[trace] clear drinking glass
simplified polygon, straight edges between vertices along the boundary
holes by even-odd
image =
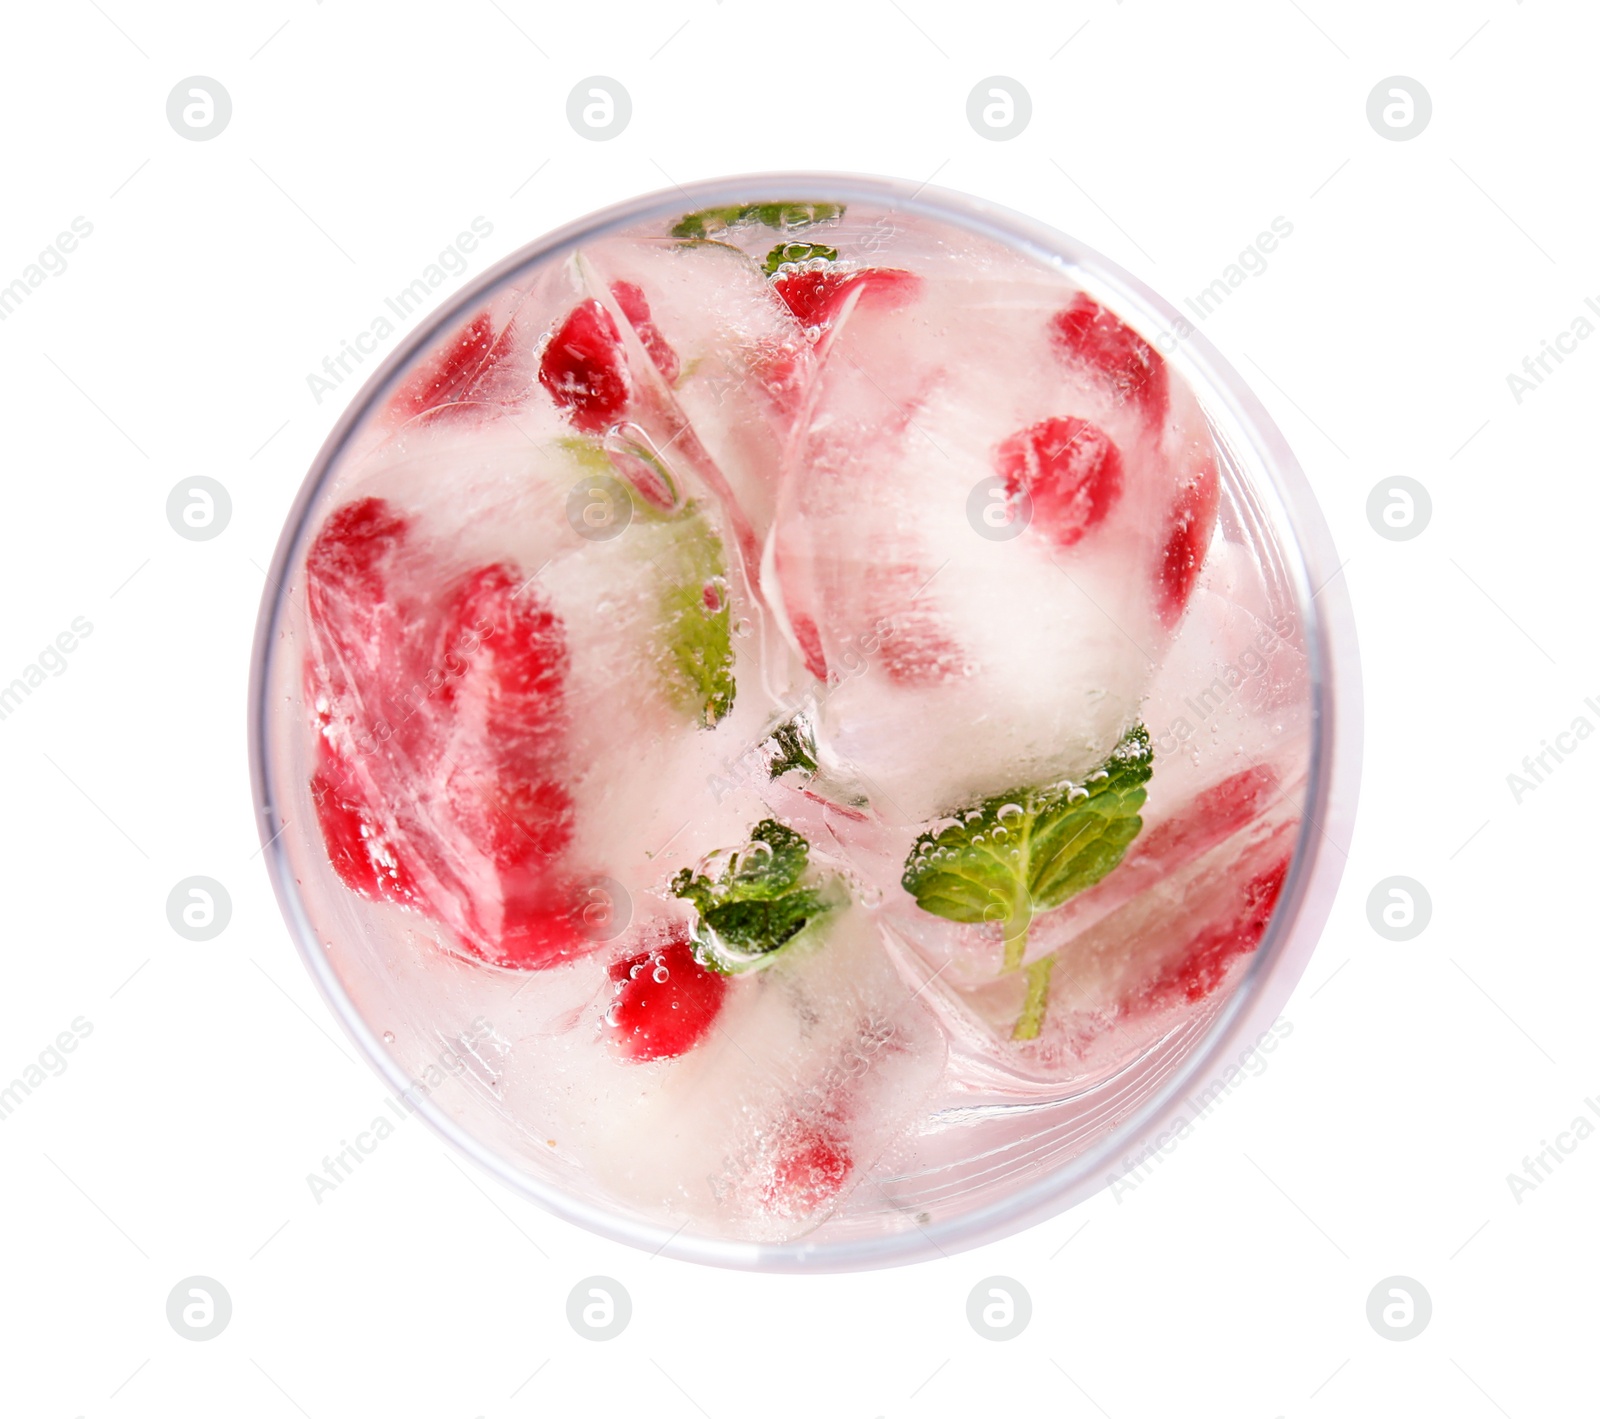
[[[1287,443],[1239,376],[1175,309],[1096,251],[1026,218],[967,196],[874,176],[767,174],[709,181],[642,197],[588,217],[526,246],[452,298],[402,342],[354,398],[321,450],[287,519],[266,584],[253,655],[250,752],[260,832],[275,890],[301,956],[339,1021],[397,1097],[396,1111],[416,1113],[454,1146],[511,1188],[567,1220],[651,1252],[720,1265],[772,1271],[841,1270],[901,1264],[994,1240],[1069,1208],[1143,1160],[1205,1106],[1276,1019],[1307,962],[1332,904],[1350,835],[1359,779],[1361,723],[1359,668],[1353,622],[1327,528]],[[1064,1085],[997,1081],[978,1058],[914,1131],[830,1219],[800,1237],[777,1241],[731,1239],[694,1226],[676,1230],[602,1190],[583,1167],[539,1137],[503,1098],[510,1043],[500,1025],[521,989],[538,990],[542,973],[498,970],[403,940],[392,918],[345,888],[332,871],[308,792],[314,742],[302,668],[306,631],[304,564],[310,538],[339,499],[341,473],[382,438],[375,413],[467,319],[513,287],[526,288],[597,236],[639,228],[664,232],[685,212],[766,203],[844,204],[888,230],[920,224],[946,245],[966,233],[1064,273],[1153,345],[1198,399],[1219,453],[1224,521],[1256,560],[1272,611],[1288,620],[1302,670],[1280,689],[1290,712],[1304,717],[1307,757],[1291,862],[1268,927],[1231,991],[1219,993],[1106,1068]],[[1205,732],[1204,685],[1196,724],[1151,726],[1173,740],[1161,752],[1181,754],[1190,734]],[[914,943],[897,942],[899,955],[915,958]]]

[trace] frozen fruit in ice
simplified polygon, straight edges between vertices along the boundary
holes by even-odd
[[[1130,1005],[1132,1012],[1159,1010],[1178,1003],[1195,1003],[1217,990],[1235,960],[1254,951],[1265,932],[1285,880],[1290,860],[1286,857],[1268,869],[1250,878],[1243,886],[1233,913],[1206,926],[1191,939],[1185,948],[1149,982]]]
[[[768,1210],[790,1216],[802,1216],[815,1212],[835,1199],[842,1190],[854,1163],[842,1129],[823,1123],[796,1122],[781,1131],[771,1161],[771,1173],[761,1189],[761,1201]]]
[[[861,575],[869,603],[877,612],[873,623],[880,633],[875,639],[880,661],[888,678],[898,686],[925,687],[972,673],[972,660],[952,637],[947,622],[922,594],[931,578],[927,568],[919,564],[886,561],[867,566]]]
[[[380,609],[385,564],[399,548],[409,532],[409,522],[381,498],[369,497],[342,506],[328,517],[307,555],[308,586],[314,612],[324,596],[352,595],[367,609]]]
[[[1162,875],[1173,872],[1248,824],[1280,792],[1278,775],[1271,765],[1263,764],[1249,766],[1201,790],[1182,808],[1153,826],[1130,854],[1128,865],[1145,870],[1134,874],[1146,879],[1152,872]]]
[[[1072,416],[1046,418],[1005,439],[997,449],[996,466],[1012,499],[1026,492],[1032,507],[1032,525],[1042,530],[1059,549],[1069,548],[1105,519],[1121,495],[1123,478],[1122,458],[1117,446],[1101,428],[1086,420]]]
[[[595,948],[579,928],[563,856],[572,834],[573,808],[562,773],[561,742],[568,715],[562,692],[569,658],[562,624],[517,569],[503,562],[480,567],[452,579],[409,539],[409,522],[382,499],[368,498],[341,507],[329,517],[308,553],[306,599],[312,631],[307,689],[320,739],[311,795],[331,862],[343,881],[362,895],[414,908],[451,929],[464,950],[503,966],[528,969],[546,966]]]
[[[509,872],[556,856],[571,836],[571,802],[552,770],[565,717],[562,690],[568,656],[562,624],[508,566],[499,563],[469,573],[448,599],[444,621],[447,644],[479,638],[473,652],[444,663],[449,694],[442,700],[441,749],[446,766],[446,792],[454,826],[500,870]]]
[[[1200,574],[1218,510],[1220,491],[1216,464],[1208,458],[1181,489],[1168,517],[1167,533],[1160,557],[1156,592],[1157,612],[1164,626],[1172,627],[1181,616]]]
[[[577,429],[596,434],[621,417],[627,406],[631,389],[616,324],[607,310],[598,300],[586,299],[572,309],[551,336],[540,357],[538,380]]]
[[[680,368],[677,354],[663,336],[652,319],[650,309],[642,288],[634,282],[619,280],[611,284],[610,291],[619,308],[639,336],[640,340],[655,366],[669,384],[676,381]]]
[[[454,668],[446,661],[448,693],[439,698],[439,727],[444,819],[440,825],[476,849],[493,875],[478,894],[478,915],[488,937],[486,955],[507,967],[539,968],[593,949],[594,943],[581,932],[560,860],[573,832],[573,805],[559,771],[561,736],[569,717],[563,691],[569,658],[564,627],[533,587],[509,565],[495,564],[470,572],[444,601],[446,643],[474,647]]]
[[[610,1044],[623,1058],[640,1061],[673,1058],[690,1051],[709,1032],[720,1010],[728,984],[726,977],[704,968],[695,958],[686,928],[675,926],[656,945],[612,963],[608,972],[615,994],[606,1016]]]
[[[367,497],[342,506],[327,518],[306,557],[306,602],[315,635],[307,672],[307,688],[320,736],[346,758],[336,775],[341,783],[350,779],[352,770],[369,770],[380,750],[406,752],[418,724],[400,709],[407,691],[421,673],[407,611],[391,593],[392,584],[409,551],[412,523],[381,498]]]
[[[1108,385],[1117,400],[1140,407],[1151,427],[1160,426],[1168,410],[1168,375],[1165,361],[1142,337],[1081,291],[1069,305],[1050,319],[1050,335],[1057,352],[1070,363],[1089,370]]]
[[[816,622],[809,616],[791,610],[789,616],[790,626],[808,671],[819,680],[827,680],[828,668],[820,634]]]
[[[525,373],[520,379],[514,369],[515,339],[510,321],[497,334],[490,313],[482,311],[458,331],[452,340],[416,370],[395,392],[389,408],[401,419],[430,413],[439,418],[467,405],[513,402],[525,389]]]
[[[892,309],[914,298],[920,279],[908,271],[886,268],[845,270],[826,263],[809,263],[793,270],[780,269],[772,284],[775,291],[798,320],[805,326],[814,328],[830,324],[853,292],[859,291],[858,301],[869,308]]]
[[[382,815],[371,807],[345,759],[324,740],[319,745],[317,767],[310,784],[314,809],[331,865],[348,888],[370,899],[412,904],[417,900],[410,870],[400,855],[395,837]]]

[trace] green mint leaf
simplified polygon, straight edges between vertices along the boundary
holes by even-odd
[[[762,269],[768,277],[774,276],[782,265],[813,260],[835,261],[838,257],[837,249],[830,246],[805,242],[787,242],[775,246],[766,256]]]
[[[656,558],[666,575],[659,603],[665,631],[665,676],[668,692],[675,707],[707,728],[715,726],[733,707],[736,689],[731,624],[731,603],[723,543],[692,500],[670,518],[673,533],[670,552]]]
[[[808,775],[818,772],[815,741],[810,727],[800,716],[796,716],[778,726],[762,746],[772,748],[773,756],[768,765],[769,778],[775,780],[787,772],[797,769]]]
[[[1001,922],[1005,944],[1004,968],[1012,971],[1022,964],[1029,924],[1036,913],[1052,909],[1098,881],[1118,865],[1143,823],[1138,814],[1151,772],[1152,752],[1148,732],[1139,724],[1125,735],[1106,761],[1081,783],[1011,791],[994,797],[959,815],[956,824],[920,836],[908,857],[901,883],[925,911],[961,923]]]
[[[811,925],[839,906],[841,897],[832,878],[801,885],[809,865],[809,845],[804,837],[769,818],[753,828],[749,845],[729,855],[715,879],[685,867],[671,880],[672,894],[695,905],[699,918],[695,935],[697,957],[709,968],[728,975],[764,966]]]
[[[680,240],[708,240],[730,228],[755,223],[778,230],[795,230],[820,222],[839,218],[845,210],[842,204],[824,203],[775,202],[704,209],[684,216],[670,229],[670,236]]]
[[[642,495],[633,478],[622,476],[607,450],[594,439],[571,437],[557,443],[599,487],[619,487],[630,503],[630,522],[664,530],[667,545],[652,558],[663,579],[657,605],[662,629],[658,657],[668,701],[680,712],[707,728],[715,726],[731,709],[735,698],[734,657],[726,561],[721,538],[693,500],[670,510]],[[676,484],[667,468],[646,447],[631,445],[627,452],[659,480],[668,497],[677,498]]]

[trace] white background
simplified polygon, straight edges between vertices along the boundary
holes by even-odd
[[[1600,29],[1591,5],[1494,0],[1441,4],[1065,0],[1048,8],[873,0],[837,7],[727,0],[591,5],[469,0],[448,6],[74,0],[7,9],[1,112],[7,136],[0,285],[81,214],[94,232],[0,327],[5,419],[0,683],[82,615],[94,631],[0,728],[8,921],[0,1005],[0,1083],[82,1015],[94,1033],[0,1125],[0,1410],[22,1416],[520,1416],[533,1414],[1255,1416],[1592,1413],[1599,1136],[1518,1202],[1505,1178],[1600,1095],[1592,889],[1600,740],[1590,739],[1518,805],[1505,776],[1600,696],[1594,617],[1596,339],[1517,404],[1505,376],[1600,296],[1593,84]],[[883,171],[993,198],[1088,240],[1176,302],[1201,290],[1277,215],[1294,233],[1202,329],[1251,381],[1298,451],[1333,526],[1360,621],[1369,710],[1362,816],[1332,923],[1287,1014],[1294,1032],[1147,1181],[984,1250],[888,1273],[798,1279],[725,1273],[632,1253],[555,1221],[464,1166],[413,1122],[318,1206],[304,1178],[378,1111],[384,1090],[337,1030],[294,955],[258,857],[244,749],[247,659],[264,568],[297,485],[355,381],[318,406],[305,379],[477,215],[494,223],[472,273],[562,221],[669,182],[774,167]],[[1032,1325],[1010,1343],[984,1341],[966,1323],[967,1292],[990,1274],[1014,1276],[1033,1296]],[[618,1340],[586,1342],[565,1321],[568,1290],[598,1272],[628,1287],[635,1316]],[[584,142],[564,118],[568,90],[593,73],[625,84],[635,115],[614,142]],[[1422,880],[1435,904],[1427,931],[1396,945],[1368,926],[1366,893],[1391,873]],[[231,491],[233,521],[215,541],[185,542],[165,522],[167,491],[201,473]],[[189,943],[167,925],[167,892],[192,873],[225,883],[234,917],[216,941]],[[1415,541],[1384,541],[1365,520],[1370,488],[1403,473],[1431,490],[1434,520]],[[228,1288],[234,1318],[210,1343],[180,1339],[164,1315],[173,1283],[199,1272]],[[171,87],[197,73],[227,86],[234,118],[214,141],[184,142],[164,116]],[[987,142],[966,121],[968,91],[995,73],[1026,85],[1035,114],[1019,138]],[[1435,109],[1421,137],[1392,143],[1367,124],[1368,91],[1396,73],[1422,81]],[[1434,1301],[1428,1330],[1396,1344],[1367,1323],[1368,1291],[1397,1272],[1420,1281]]]

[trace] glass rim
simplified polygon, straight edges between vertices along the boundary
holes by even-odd
[[[944,1256],[1013,1234],[1083,1201],[1135,1165],[1126,1158],[1169,1125],[1192,1094],[1220,1072],[1250,1033],[1275,1019],[1299,978],[1325,923],[1349,845],[1359,784],[1362,730],[1361,689],[1354,620],[1330,532],[1297,459],[1250,387],[1186,317],[1130,273],[1078,240],[999,204],[948,189],[877,175],[799,171],[759,173],[693,181],[616,203],[556,228],[506,256],[437,307],[400,342],[350,400],[319,450],[285,518],[263,589],[252,652],[249,691],[249,757],[262,852],[281,911],[305,966],[340,1024],[376,1072],[444,1140],[512,1190],[566,1221],[648,1253],[730,1268],[769,1272],[833,1272],[873,1269]],[[305,910],[278,820],[268,694],[291,573],[301,559],[310,515],[363,419],[416,357],[509,278],[611,230],[706,207],[765,201],[831,201],[844,199],[916,211],[1009,245],[1114,294],[1115,313],[1143,332],[1185,330],[1162,355],[1180,368],[1214,423],[1224,414],[1239,451],[1254,455],[1247,480],[1289,556],[1287,570],[1306,647],[1311,714],[1310,760],[1305,799],[1290,868],[1266,931],[1236,988],[1166,1080],[1094,1145],[1004,1197],[949,1218],[869,1237],[782,1243],[745,1242],[669,1229],[581,1199],[528,1175],[445,1113],[378,1041],[339,980]]]

